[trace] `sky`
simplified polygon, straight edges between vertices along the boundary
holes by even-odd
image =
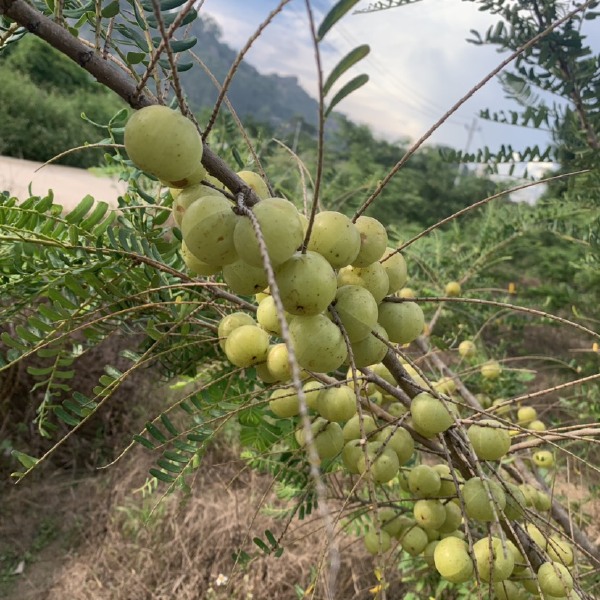
[[[327,35],[320,45],[325,74],[350,50],[361,44],[370,44],[371,54],[345,75],[338,85],[365,71],[371,79],[365,86],[342,101],[336,108],[355,122],[369,124],[377,136],[393,141],[401,139],[417,139],[460,98],[504,59],[494,48],[469,44],[466,40],[472,28],[484,33],[495,20],[486,12],[480,12],[476,3],[457,0],[423,0],[402,7],[366,14],[347,14]],[[291,0],[264,31],[249,51],[246,60],[262,72],[296,76],[303,87],[314,98],[318,93],[314,50],[309,31],[305,0]],[[480,109],[500,110],[518,108],[504,97],[504,93],[497,81],[491,81],[462,106],[429,140],[434,143],[445,144],[461,150],[475,150],[486,145],[493,149],[504,143],[519,148],[548,141],[548,134],[489,122],[477,118]],[[201,10],[213,16],[222,28],[224,42],[239,50],[264,19],[278,5],[278,0],[205,0]],[[336,0],[312,0],[317,25]],[[590,22],[591,33],[600,41],[600,20]],[[370,0],[361,0],[355,9],[367,8]]]

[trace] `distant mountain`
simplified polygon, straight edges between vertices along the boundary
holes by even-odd
[[[242,62],[236,73],[228,92],[228,97],[239,117],[252,116],[254,120],[277,126],[299,117],[305,122],[314,126],[317,124],[318,104],[298,83],[295,76],[264,75],[248,63]],[[203,61],[221,84],[238,53],[220,40],[221,32],[218,25],[211,19],[205,17],[194,20],[190,34],[198,38],[198,42],[193,50]],[[192,69],[181,74],[182,82],[193,108],[197,110],[206,107],[212,107],[218,95],[216,88],[206,73],[196,64]]]

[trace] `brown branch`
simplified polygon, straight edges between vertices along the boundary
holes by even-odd
[[[89,73],[101,84],[112,90],[125,100],[132,108],[137,109],[158,103],[157,98],[149,92],[139,93],[133,79],[117,69],[101,55],[96,53],[68,31],[42,14],[24,0],[0,0],[0,14],[13,20],[75,62]],[[208,145],[204,144],[202,163],[209,173],[227,186],[233,194],[244,193],[246,205],[252,206],[260,200],[250,187],[228,166],[226,162],[213,152]]]

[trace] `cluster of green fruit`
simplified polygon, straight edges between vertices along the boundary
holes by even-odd
[[[219,344],[233,366],[256,369],[257,377],[267,384],[283,385],[269,394],[269,410],[280,419],[294,418],[300,413],[300,400],[293,386],[288,347],[282,341],[282,319],[270,290],[264,263],[265,251],[270,259],[296,359],[303,372],[303,392],[311,420],[312,439],[318,456],[378,486],[395,481],[414,504],[411,514],[387,506],[378,510],[378,526],[367,532],[364,541],[369,552],[378,553],[390,550],[393,536],[410,555],[420,555],[450,582],[466,582],[477,570],[480,580],[492,586],[496,599],[522,599],[526,591],[542,593],[546,599],[577,598],[567,566],[572,562],[573,550],[562,538],[546,538],[531,524],[527,529],[547,558],[535,575],[516,546],[504,538],[483,537],[469,549],[465,539],[463,516],[487,526],[502,514],[509,520],[523,520],[525,507],[547,512],[551,503],[547,495],[533,488],[476,477],[465,480],[448,465],[406,467],[414,459],[415,443],[405,424],[428,440],[451,428],[460,417],[456,403],[442,399],[441,393],[450,397],[457,387],[450,378],[439,380],[432,391],[416,394],[408,407],[365,378],[356,379],[353,367],[366,368],[396,388],[396,380],[381,362],[390,344],[407,344],[417,338],[424,328],[424,315],[417,302],[385,302],[387,295],[411,298],[404,258],[388,246],[387,232],[381,222],[363,215],[354,222],[339,212],[324,211],[317,214],[306,242],[308,220],[287,199],[271,197],[267,186],[257,174],[245,171],[238,174],[261,200],[251,208],[262,235],[260,240],[251,219],[228,198],[221,183],[208,175],[200,163],[203,142],[192,123],[177,112],[157,105],[136,111],[125,128],[125,145],[132,162],[172,188],[174,219],[183,234],[182,256],[190,271],[203,276],[220,274],[234,294],[257,297],[256,318],[245,312],[235,312],[222,318],[218,326]],[[472,421],[466,432],[474,454],[481,461],[500,461],[511,448],[511,435],[506,426],[492,418]],[[529,407],[520,408],[518,425],[543,432]],[[484,378],[499,378],[501,366],[492,360],[481,367]],[[427,390],[429,385],[410,364],[403,365],[416,384]],[[345,378],[318,377],[344,366],[352,365]],[[476,349],[471,341],[458,347],[462,356],[472,356]],[[448,296],[460,295],[460,284],[452,281],[445,290]],[[388,418],[386,422],[364,407],[381,406]],[[305,430],[299,427],[294,437],[301,448],[305,445]],[[534,462],[552,466],[542,450],[534,455]]]

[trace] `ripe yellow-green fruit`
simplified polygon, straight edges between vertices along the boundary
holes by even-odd
[[[138,110],[129,119],[124,130],[124,142],[127,153],[136,166],[166,182],[172,187],[182,188],[188,184],[188,179],[197,169],[202,157],[203,147],[201,138],[193,122],[180,113],[165,106],[151,105]]]
[[[316,372],[323,373],[335,370],[342,365],[347,356],[347,348],[342,334],[338,327],[322,314],[312,316],[299,316],[294,318],[289,325],[290,335],[298,363],[302,368]]]
[[[427,564],[431,567],[435,567],[434,556],[435,549],[439,542],[439,540],[434,540],[429,542],[425,548],[422,554],[423,558]]]
[[[352,439],[344,444],[341,455],[342,461],[349,473],[354,474],[359,474],[358,462],[364,452],[364,448],[361,439]]]
[[[395,295],[400,298],[408,299],[412,299],[417,297],[417,293],[411,288],[407,287],[403,287],[403,288],[398,291],[397,291]]]
[[[526,505],[526,500],[525,496],[519,487],[510,483],[506,483],[506,489],[505,493],[506,501],[506,505],[504,511],[506,518],[510,520],[521,520],[524,515],[524,508]]]
[[[225,351],[225,345],[226,339],[233,330],[243,325],[256,325],[256,321],[247,313],[241,312],[234,312],[222,318],[218,326],[218,331],[219,343],[222,350]]]
[[[214,265],[210,265],[195,257],[190,251],[185,242],[182,242],[181,253],[182,258],[188,270],[197,275],[208,276],[218,273],[221,269],[221,267]]]
[[[292,203],[282,198],[267,198],[254,206],[253,211],[260,226],[270,260],[274,266],[281,264],[290,258],[301,244],[303,240],[303,230],[298,211]],[[234,244],[240,257],[249,264],[256,267],[263,266],[258,240],[249,217],[245,216],[239,218],[233,236]]]
[[[378,261],[365,267],[360,268],[355,266],[350,266],[344,267],[339,270],[337,278],[339,287],[346,285],[356,285],[366,288],[374,297],[376,303],[380,303],[386,295],[389,287],[389,279],[386,271]]]
[[[187,177],[183,181],[179,182],[180,186],[183,182],[183,187],[173,187],[172,182],[166,181],[160,181],[164,186],[169,187],[169,191],[175,190],[182,191],[190,187],[198,184],[208,176],[207,172],[203,165],[199,162],[193,172]],[[175,198],[177,194],[173,197]]]
[[[322,390],[317,398],[316,407],[317,412],[323,417],[330,421],[341,422],[349,421],[356,413],[356,399],[354,391],[349,386],[343,385],[338,387],[332,387]]]
[[[386,344],[371,333],[364,338],[356,342],[351,342],[352,355],[354,360],[355,366],[358,368],[366,367],[372,364],[380,362],[386,355],[388,348]],[[376,322],[372,329],[380,336],[386,340],[389,339],[386,330]],[[349,362],[349,356],[346,362]]]
[[[461,292],[461,287],[460,283],[455,281],[450,281],[445,286],[445,295],[448,297],[456,297],[460,296]]]
[[[500,398],[493,401],[491,405],[491,412],[498,416],[508,415],[511,411],[511,407],[510,404],[506,404],[506,399]]]
[[[413,526],[404,531],[399,538],[400,544],[403,550],[404,550],[412,556],[416,556],[422,553],[430,541],[425,530],[418,526]]]
[[[267,331],[274,334],[279,335],[281,334],[281,326],[278,317],[274,299],[269,295],[265,295],[265,297],[260,300],[257,310],[256,317],[259,324]],[[289,313],[285,313],[285,317],[289,324],[290,317]]]
[[[228,286],[234,293],[247,296],[252,295],[264,289],[268,283],[266,272],[262,267],[254,267],[241,260],[236,260],[235,262],[228,264],[223,267],[223,277]]]
[[[390,448],[397,454],[400,466],[407,463],[414,454],[414,442],[407,430],[401,427],[395,427],[390,425],[384,428],[375,435],[375,440],[382,442],[385,446]]]
[[[514,582],[507,580],[499,582],[493,584],[494,596],[494,600],[526,600],[523,590]]]
[[[557,562],[546,562],[541,565],[537,571],[538,581],[541,591],[546,594],[560,598],[564,598],[570,593],[573,588],[573,579],[568,569],[563,565]]]
[[[357,466],[359,473],[364,474],[368,477],[375,483],[385,483],[391,480],[398,474],[399,468],[399,464],[397,455],[393,450],[385,448],[382,450],[380,442],[367,442],[367,451],[369,459],[369,467],[367,472],[367,462],[364,454],[358,459]]]
[[[379,305],[378,320],[379,324],[383,326],[392,342],[403,344],[412,342],[423,332],[425,321],[423,312],[420,306],[413,302],[404,302],[400,303],[388,302],[382,302]]]
[[[450,413],[444,404],[439,400],[426,392],[422,392],[413,398],[411,402],[411,412],[413,423],[419,430],[428,433],[427,438],[447,430],[452,425],[454,421]]]
[[[564,565],[569,566],[573,564],[574,558],[573,546],[556,534],[552,534],[547,541],[547,547],[546,549],[549,556],[552,560]]]
[[[344,446],[342,430],[339,423],[329,422],[319,416],[311,425],[311,430],[315,446],[318,456],[322,459],[332,458],[341,452]],[[306,443],[304,429],[301,428],[296,431],[296,440],[301,447],[304,447]]]
[[[433,384],[434,389],[439,393],[449,395],[456,391],[456,382],[450,377],[443,377]]]
[[[541,450],[534,453],[532,458],[535,465],[542,468],[550,468],[554,467],[555,463],[554,455],[551,451],[545,450]]]
[[[243,325],[236,328],[228,335],[225,345],[225,353],[229,361],[236,366],[244,368],[266,361],[269,344],[269,335],[261,328],[255,325]]]
[[[405,405],[400,402],[393,402],[384,409],[392,416],[398,418],[408,413],[408,409]]]
[[[336,297],[337,287],[336,275],[331,266],[320,254],[308,250],[306,253],[296,252],[291,257],[276,268],[275,275],[282,303],[286,311],[294,315],[311,316],[321,314]]]
[[[502,581],[509,578],[514,568],[514,556],[508,545],[498,538],[494,537],[490,538],[486,537],[477,541],[473,546],[473,551],[475,558],[477,569],[481,580],[489,583]]]
[[[550,510],[551,506],[551,499],[549,495],[542,491],[538,491],[533,501],[535,509],[539,512],[545,512]]]
[[[388,247],[384,253],[380,261],[388,275],[389,282],[389,286],[387,294],[390,295],[401,289],[407,283],[407,266],[404,257],[393,248]]]
[[[536,419],[532,421],[527,425],[527,429],[534,431],[541,432],[545,431],[546,429],[546,425],[540,420]]]
[[[434,561],[435,567],[442,577],[453,583],[463,583],[468,581],[473,577],[474,567],[473,562],[468,552],[468,545],[462,540],[455,537],[447,537],[439,541],[434,551]]]
[[[450,468],[447,464],[437,464],[432,467],[440,476],[441,480],[441,484],[439,493],[439,497],[443,498],[454,497],[457,495],[456,486]],[[459,472],[455,472],[455,477],[459,483],[463,481],[462,477]]]
[[[279,343],[269,347],[266,360],[267,367],[270,373],[275,377],[277,381],[285,382],[290,380],[292,376],[288,350],[285,343]]]
[[[541,549],[545,550],[547,546],[548,540],[548,536],[543,533],[537,526],[529,522],[526,526],[526,530],[531,538]]]
[[[379,530],[371,529],[364,535],[364,543],[366,548],[369,553],[375,555],[387,552],[391,546],[391,538],[389,533],[381,529]]]
[[[484,419],[470,426],[467,431],[467,435],[472,445],[474,452],[480,460],[486,460],[495,461],[505,456],[509,449],[511,444],[511,440],[510,435],[506,429],[500,428],[501,424],[497,421],[489,419]]]
[[[268,187],[264,180],[257,173],[247,170],[243,170],[236,173],[256,194],[260,199],[265,199],[271,196],[270,195]]]
[[[295,416],[299,414],[299,399],[293,388],[281,388],[273,391],[269,398],[269,406],[272,412],[277,416],[281,418],[286,418]]]
[[[406,526],[406,520],[405,515],[390,507],[379,508],[377,519],[382,529],[392,536],[398,535]]]
[[[312,410],[316,410],[316,405],[318,396],[323,389],[323,383],[313,380],[309,380],[303,385],[303,389],[305,397],[306,404],[308,408]]]
[[[362,437],[361,431],[360,414],[354,414],[346,423],[343,428],[343,432],[345,441],[349,441],[353,439],[361,439]],[[377,429],[377,425],[373,417],[363,412],[362,419],[362,428],[365,436],[373,432]]]
[[[234,243],[234,231],[240,218],[232,211],[232,205],[225,197],[213,195],[200,198],[191,204],[184,213],[181,224],[182,237],[189,249],[197,258],[209,264],[222,265],[230,264],[239,258]]]
[[[427,465],[418,465],[411,470],[408,476],[408,486],[410,491],[415,497],[422,498],[436,498],[439,493],[441,485],[441,479],[439,474],[431,467]]]
[[[360,233],[352,221],[341,213],[333,211],[324,211],[316,215],[307,249],[319,253],[336,269],[352,264],[358,255],[361,245]]]
[[[350,285],[346,285],[338,288],[334,299],[332,305],[337,313],[351,343],[357,342],[367,337],[373,329],[377,322],[378,318],[378,307],[376,302],[372,295],[367,289],[360,286]]]
[[[208,186],[201,184],[196,184],[179,191],[179,192],[173,202],[172,209],[174,219],[178,226],[180,226],[184,215],[190,205],[199,199],[206,196],[217,196],[225,198],[220,192]]]
[[[447,533],[451,533],[457,530],[462,523],[463,519],[461,507],[457,504],[453,502],[447,502],[443,505],[445,513],[445,519],[441,526],[437,528],[440,534]]]
[[[255,366],[256,375],[259,380],[265,383],[269,384],[277,382],[277,380],[270,372],[267,366],[265,361],[264,363],[260,363]]]
[[[529,424],[537,418],[537,412],[534,407],[528,406],[523,406],[518,409],[517,414],[517,423],[524,427],[528,426]]]
[[[355,225],[360,235],[360,249],[358,254],[352,264],[357,267],[367,267],[380,259],[384,253],[387,247],[388,237],[384,226],[378,221],[371,217],[361,216],[356,220]]]
[[[464,340],[459,344],[458,349],[460,356],[465,357],[471,357],[475,355],[477,351],[475,345],[472,341],[468,340]]]
[[[494,360],[492,360],[483,364],[480,368],[480,372],[482,376],[486,379],[491,380],[495,380],[499,378],[502,372],[501,364]]]
[[[486,480],[485,481],[478,477],[473,477],[465,482],[462,492],[463,499],[467,516],[475,520],[487,522],[494,520],[496,514],[500,516],[506,505],[506,497],[500,485],[494,481]]]
[[[436,499],[421,499],[416,501],[413,508],[413,514],[418,525],[423,528],[437,530],[443,525],[446,518],[446,512],[444,506]]]

